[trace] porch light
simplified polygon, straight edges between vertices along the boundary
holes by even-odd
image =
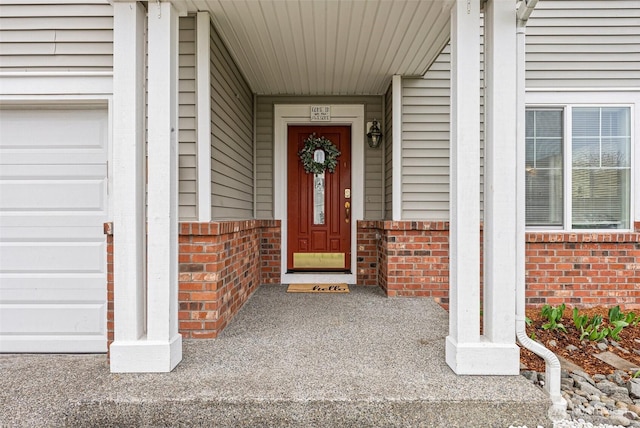
[[[369,147],[374,148],[378,148],[382,141],[382,133],[381,133],[378,121],[374,119],[369,128],[369,132],[367,134]]]

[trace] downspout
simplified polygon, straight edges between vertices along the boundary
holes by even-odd
[[[567,401],[561,396],[561,365],[556,355],[538,342],[532,340],[527,336],[525,324],[526,317],[525,310],[525,251],[525,212],[519,212],[516,221],[517,237],[516,258],[516,336],[520,344],[545,360],[545,389],[553,403],[548,412],[549,418],[554,421],[566,418]],[[526,91],[525,76],[526,65],[525,56],[525,35],[526,23],[538,0],[522,0],[519,5],[517,12],[517,114],[516,122],[517,142],[516,155],[517,159],[517,176],[516,180],[517,192],[517,210],[522,210],[525,206],[525,175],[524,171],[525,159],[525,95]]]

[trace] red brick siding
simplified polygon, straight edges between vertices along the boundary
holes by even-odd
[[[374,286],[378,284],[378,250],[377,246],[379,233],[377,229],[365,227],[368,222],[359,221],[357,229],[357,273],[358,285]]]
[[[619,304],[627,308],[640,308],[640,223],[636,223],[634,232],[623,233],[609,232],[536,233],[532,232],[526,234],[527,304],[533,306],[564,303],[585,307],[589,306]],[[382,221],[359,222],[359,234],[371,236],[373,230],[377,232],[378,285],[390,296],[431,296],[443,306],[448,306],[449,274],[448,246],[449,228],[448,222]],[[373,246],[368,242],[365,248]],[[482,273],[482,258],[480,268]]]
[[[280,221],[250,220],[208,223],[181,223],[179,229],[179,332],[186,338],[213,338],[217,336],[261,283],[277,283],[280,279]],[[113,340],[113,237],[111,223],[104,225],[107,236],[108,280],[108,307],[107,320],[109,345]]]
[[[263,225],[261,231],[260,253],[261,261],[261,282],[264,284],[279,284],[281,277],[281,230],[279,221],[273,221],[269,226]]]
[[[114,281],[113,258],[113,236],[112,223],[104,223],[104,232],[106,236],[107,266],[107,334],[108,346],[112,343],[114,339]]]
[[[640,308],[640,223],[635,223],[635,233],[600,232],[568,233],[527,233],[527,255],[526,264],[527,286],[526,300],[529,306],[540,306],[546,303],[553,305],[564,303],[568,305],[584,307],[600,305],[609,306],[619,304],[626,308]]]

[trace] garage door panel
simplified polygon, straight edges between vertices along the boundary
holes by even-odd
[[[63,334],[76,335],[100,334],[106,321],[105,307],[104,303],[76,303],[72,305],[64,304],[0,304],[0,333],[9,335],[20,334],[56,335]]]
[[[0,205],[3,211],[13,210],[18,211],[31,211],[35,210],[54,211],[105,211],[105,185],[104,180],[51,180],[10,180],[0,181]]]
[[[35,211],[27,212],[0,212],[0,226],[3,230],[0,235],[3,239],[16,239],[23,237],[64,238],[64,237],[75,238],[90,236],[98,236],[102,234],[105,217],[104,212],[68,212],[48,211],[44,216],[42,212]]]
[[[34,150],[53,149],[106,149],[106,142],[108,119],[103,109],[71,109],[58,108],[54,109],[21,110],[23,109],[3,110],[0,121],[0,148],[9,149]]]
[[[57,105],[41,107],[27,106],[1,107],[0,112],[0,352],[106,352],[106,240],[102,226],[108,218],[107,171],[108,115],[105,107]]]
[[[103,353],[107,351],[107,345],[102,335],[40,335],[32,334],[30,335],[4,335],[0,336],[0,353],[10,352],[15,353],[67,353],[71,350],[76,353]]]
[[[25,163],[7,165],[4,155],[2,161],[3,166],[0,175],[0,180],[40,180],[63,179],[104,179],[106,176],[106,163],[102,162],[90,163],[88,162],[82,165],[61,163],[52,166],[50,157],[48,165],[41,165],[36,163],[24,164]],[[24,163],[24,155],[22,155],[22,160]]]
[[[2,263],[0,267],[0,272],[5,273],[36,272],[42,273],[47,272],[53,273],[60,272],[83,273],[105,273],[106,245],[104,241],[73,242],[59,242],[34,241],[30,242],[0,242],[0,259]]]
[[[65,274],[8,273],[0,274],[0,293],[2,297],[2,302],[8,304],[33,302],[44,303],[87,302],[103,302],[105,298],[105,292],[104,275],[100,274],[89,275]]]

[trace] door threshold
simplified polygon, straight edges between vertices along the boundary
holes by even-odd
[[[295,283],[306,284],[320,283],[327,284],[338,284],[342,283],[351,284],[356,284],[356,275],[353,273],[344,273],[338,272],[334,273],[326,272],[319,273],[313,272],[306,272],[304,273],[285,273],[281,275],[281,283],[286,285]]]

